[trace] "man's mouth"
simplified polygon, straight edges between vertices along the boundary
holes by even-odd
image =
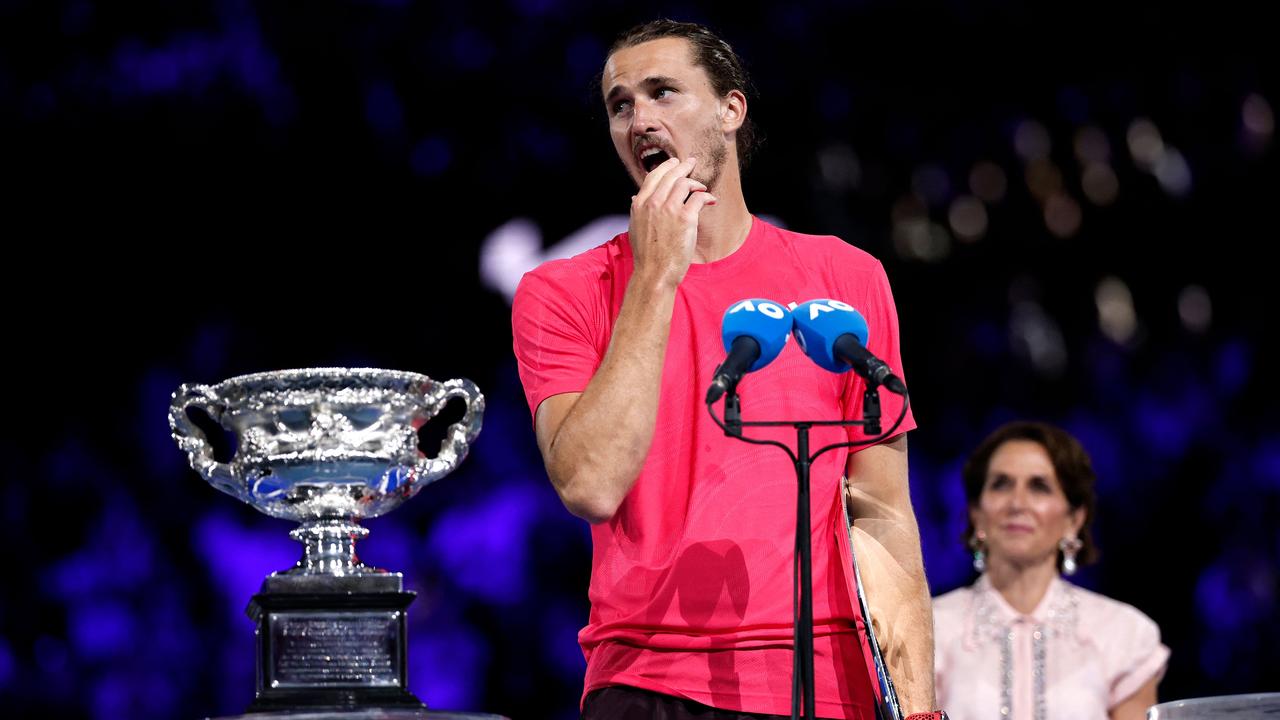
[[[670,155],[664,150],[655,146],[645,146],[638,152],[637,157],[639,162],[646,172],[650,172],[659,165],[669,159]]]

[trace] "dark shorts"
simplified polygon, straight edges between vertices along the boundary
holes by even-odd
[[[789,716],[746,713],[714,708],[689,700],[627,686],[611,686],[591,691],[584,700],[582,720],[789,720]]]

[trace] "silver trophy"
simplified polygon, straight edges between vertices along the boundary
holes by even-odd
[[[231,378],[215,385],[184,384],[173,396],[169,419],[173,436],[195,470],[213,486],[271,516],[300,522],[289,535],[305,547],[297,566],[268,575],[247,611],[258,625],[257,693],[252,712],[297,709],[424,708],[405,686],[405,612],[415,594],[404,591],[402,574],[365,566],[355,552],[355,542],[369,534],[359,521],[387,513],[457,467],[480,431],[485,399],[470,381],[461,379],[438,382],[422,374],[375,369],[318,368],[266,372]],[[450,426],[435,458],[418,449],[418,430],[454,398],[466,401],[464,417]],[[208,439],[187,412],[197,408],[235,436],[237,446],[229,463],[216,461]]]

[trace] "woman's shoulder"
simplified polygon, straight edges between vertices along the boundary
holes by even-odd
[[[935,618],[951,618],[963,616],[969,611],[972,605],[974,593],[974,585],[959,587],[932,598],[933,611]]]
[[[1068,584],[1069,592],[1075,596],[1078,618],[1078,632],[1090,639],[1100,647],[1124,647],[1132,645],[1146,646],[1159,643],[1160,631],[1156,623],[1148,616],[1133,605],[1076,585]]]
[[[946,666],[952,662],[947,659],[964,647],[964,640],[972,626],[972,613],[974,594],[974,586],[963,586],[932,598],[936,660],[939,667]]]
[[[1105,622],[1123,625],[1131,624],[1146,625],[1155,623],[1146,614],[1131,604],[1107,596],[1100,593],[1071,583],[1067,583],[1070,592],[1075,595],[1081,614],[1097,622]]]

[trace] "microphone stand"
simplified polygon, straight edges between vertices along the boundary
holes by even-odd
[[[868,382],[863,398],[863,419],[831,421],[743,421],[735,383],[728,388],[724,397],[724,421],[716,416],[711,402],[707,410],[726,435],[749,443],[773,445],[782,448],[791,457],[797,473],[797,501],[793,596],[797,606],[793,635],[792,720],[816,718],[813,660],[813,598],[811,530],[810,471],[812,462],[829,450],[873,444],[887,438],[904,421],[910,399],[905,393],[902,411],[889,430],[881,434],[880,418],[881,408],[877,385]],[[866,434],[876,436],[862,441],[851,441],[827,445],[811,455],[809,432],[815,426],[853,426],[862,425]],[[792,426],[798,435],[795,453],[784,443],[745,437],[743,427],[781,427]],[[900,717],[896,696],[886,669],[880,668],[880,657],[877,647],[874,651],[884,704],[889,708],[879,710],[895,720]],[[871,633],[871,620],[864,605],[864,621],[867,631]]]

